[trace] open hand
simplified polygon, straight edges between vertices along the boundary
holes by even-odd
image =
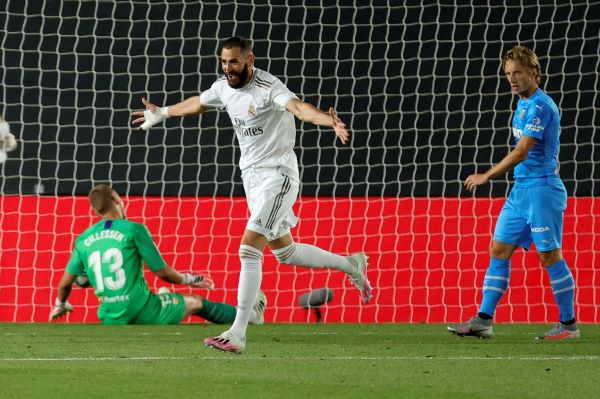
[[[469,176],[468,176],[464,184],[467,190],[472,192],[475,188],[477,186],[485,184],[489,182],[489,179],[486,174],[473,174]]]
[[[339,138],[342,144],[347,144],[349,137],[349,132],[347,131],[345,123],[338,117],[334,109],[331,107],[329,110],[329,114],[332,118],[333,128],[337,137]]]
[[[162,111],[166,110],[166,107],[160,108],[153,104],[147,101],[146,98],[142,98],[142,102],[147,109],[143,111],[136,111],[132,112],[133,116],[140,116],[132,121],[133,124],[141,124],[137,129],[147,130],[151,127],[167,119],[166,111],[162,113]]]
[[[183,273],[183,283],[188,285],[200,288],[205,288],[210,290],[214,289],[215,285],[213,281],[210,277],[206,276],[187,273]]]

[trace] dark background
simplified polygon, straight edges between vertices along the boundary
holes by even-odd
[[[200,117],[171,120],[145,134],[131,129],[131,110],[140,108],[142,95],[159,105],[176,103],[209,87],[219,74],[217,56],[221,40],[237,34],[253,38],[258,67],[275,74],[303,99],[325,109],[333,105],[352,132],[351,145],[335,144],[333,131],[298,122],[297,152],[301,166],[303,195],[469,196],[460,183],[471,173],[487,169],[506,154],[512,141],[508,127],[515,102],[500,69],[500,54],[517,43],[532,47],[540,57],[544,78],[542,86],[554,98],[562,113],[561,174],[571,196],[600,195],[599,148],[600,97],[599,93],[600,3],[577,1],[562,5],[521,5],[521,1],[509,1],[499,6],[488,6],[486,1],[459,7],[448,1],[422,7],[421,2],[372,1],[366,2],[307,0],[300,2],[275,1],[262,5],[245,5],[240,2],[203,1],[166,4],[162,2],[58,1],[10,1],[0,10],[1,60],[1,111],[20,140],[20,147],[0,169],[1,193],[33,193],[41,181],[45,194],[86,194],[93,184],[110,181],[119,192],[138,195],[243,195],[237,162],[239,154],[227,114],[212,112]],[[505,196],[511,174],[477,190],[479,196]]]

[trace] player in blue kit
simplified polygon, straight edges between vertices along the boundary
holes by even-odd
[[[560,125],[559,111],[553,100],[539,88],[541,77],[541,68],[537,55],[530,49],[518,45],[506,52],[502,59],[502,66],[513,93],[520,97],[512,121],[512,132],[515,139],[515,148],[497,164],[484,173],[469,175],[464,184],[469,191],[514,168],[515,183],[498,217],[490,250],[491,259],[483,284],[483,299],[477,316],[464,323],[448,326],[449,332],[461,336],[472,336],[489,339],[492,335],[492,319],[498,303],[508,287],[510,271],[510,258],[518,246],[528,249],[534,242],[541,263],[547,270],[555,299],[559,307],[559,323],[538,339],[562,339],[579,338],[580,333],[575,320],[574,305],[575,281],[563,257],[561,248],[564,212],[567,200],[566,190],[558,173],[558,164]]]

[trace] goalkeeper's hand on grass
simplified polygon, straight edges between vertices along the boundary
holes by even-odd
[[[166,120],[169,116],[168,111],[168,107],[159,107],[149,102],[144,98],[142,98],[142,103],[145,105],[146,109],[145,111],[136,111],[131,114],[135,115],[140,117],[132,121],[133,124],[137,124],[142,123],[138,129],[147,130],[153,126]]]
[[[68,312],[72,312],[73,310],[73,306],[67,301],[64,302],[60,301],[57,297],[55,304],[54,308],[53,308],[50,316],[50,320],[54,320],[63,316]]]
[[[183,277],[182,284],[184,284],[200,288],[206,288],[210,290],[214,289],[215,286],[213,280],[209,277],[201,275],[197,275],[188,273],[183,273],[182,275]]]

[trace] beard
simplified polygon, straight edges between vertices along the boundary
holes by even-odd
[[[228,78],[227,81],[230,87],[235,89],[243,87],[248,77],[249,73],[247,65],[246,64],[240,73],[232,72],[230,72],[230,74],[236,76],[238,79],[237,83],[232,83]]]

